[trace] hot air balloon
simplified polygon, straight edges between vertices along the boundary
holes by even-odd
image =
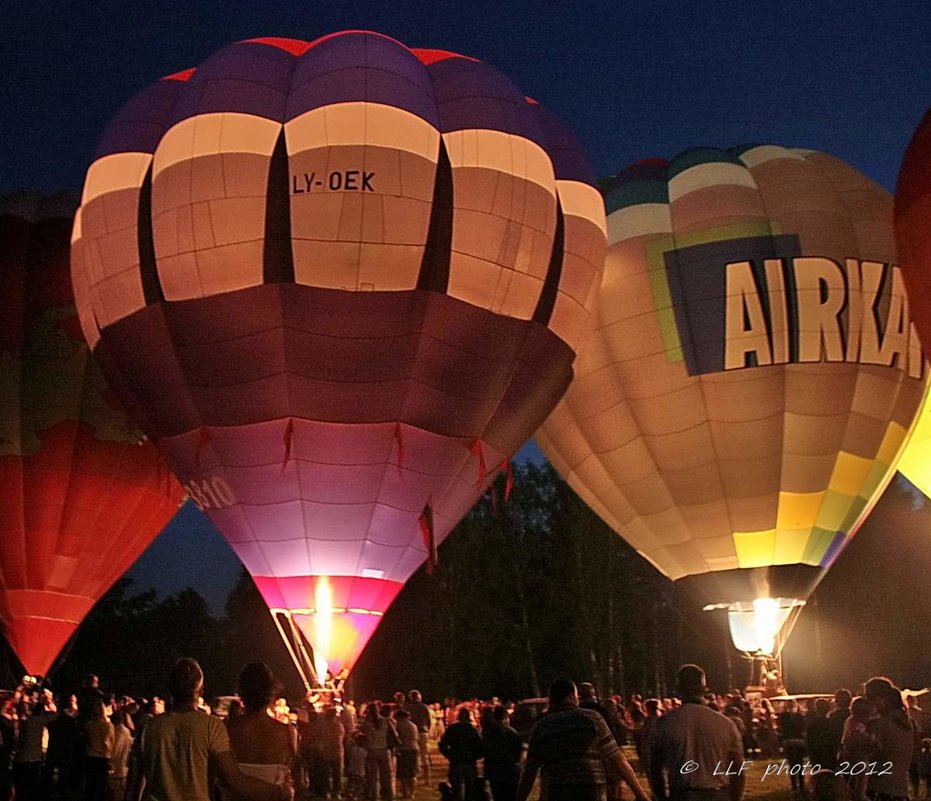
[[[537,436],[543,451],[581,497],[649,562],[703,604],[728,608],[733,642],[744,652],[774,655],[784,640],[785,627],[859,527],[888,482],[926,389],[926,372],[895,257],[891,196],[849,165],[822,153],[770,145],[724,150],[704,148],[687,151],[669,162],[654,160],[634,165],[609,184],[605,192],[609,246],[596,309],[596,333],[577,363],[575,381]]]
[[[931,349],[931,111],[928,111],[919,125],[906,151],[898,177],[894,205],[895,232],[901,267],[911,304],[916,329],[926,350]]]
[[[898,472],[924,494],[926,498],[931,498],[931,407],[927,396],[897,465]]]
[[[443,51],[413,50],[381,34],[354,31],[310,41],[259,39],[232,44],[196,68],[160,80],[132,100],[113,120],[90,167],[73,236],[73,279],[85,333],[150,437],[159,442],[178,478],[238,553],[279,623],[296,663],[309,682],[350,669],[404,583],[479,497],[497,470],[540,424],[569,385],[577,345],[586,332],[604,255],[604,212],[589,166],[564,126],[496,70],[474,59]]]
[[[88,611],[146,548],[177,510],[183,493],[154,446],[143,442],[142,434],[115,400],[81,336],[70,285],[69,256],[70,231],[77,197],[19,194],[0,197],[0,293],[4,307],[0,322],[0,616],[3,633],[29,674],[45,675]]]
[[[920,123],[906,152],[899,175],[894,204],[895,231],[900,264],[918,334],[926,348],[931,346],[931,292],[929,286],[931,275],[931,111]],[[899,471],[927,496],[931,498],[931,413],[926,403],[899,463]]]

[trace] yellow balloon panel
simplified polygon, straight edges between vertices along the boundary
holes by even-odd
[[[931,498],[931,399],[926,399],[921,409],[917,422],[898,463],[898,468],[902,475],[922,492],[927,498]]]
[[[928,383],[895,262],[890,195],[849,166],[825,154],[765,146],[747,149],[687,151],[669,164],[645,163],[616,178],[606,191],[608,254],[596,304],[597,328],[591,344],[578,363],[574,385],[538,434],[542,449],[580,495],[643,555],[672,579],[709,573],[800,565],[815,577],[832,563],[887,484]]]

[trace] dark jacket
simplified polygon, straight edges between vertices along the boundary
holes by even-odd
[[[475,727],[469,723],[459,722],[452,725],[446,730],[439,743],[439,750],[450,762],[455,764],[474,763],[483,756],[483,750],[482,739]]]
[[[517,782],[520,774],[520,761],[522,754],[522,742],[519,734],[512,728],[499,723],[494,723],[482,732],[482,743],[484,755],[484,776],[491,781],[498,782]]]

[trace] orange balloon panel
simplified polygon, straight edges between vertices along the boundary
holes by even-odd
[[[44,674],[91,607],[144,550],[177,510],[182,494],[154,446],[147,443],[115,399],[81,336],[69,282],[69,248],[74,200],[66,197],[41,198],[25,194],[0,198],[0,297],[4,298],[4,313],[0,320],[0,614],[4,634],[30,674]]]
[[[926,389],[925,365],[909,317],[905,288],[895,264],[891,198],[883,189],[841,161],[821,153],[766,145],[729,150],[697,149],[672,160],[639,163],[614,180],[606,190],[609,248],[597,306],[598,332],[579,361],[572,387],[537,435],[541,448],[579,494],[619,533],[663,573],[697,588],[712,602],[751,601],[764,596],[804,599],[864,519],[889,479]]]

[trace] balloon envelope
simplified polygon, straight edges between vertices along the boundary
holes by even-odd
[[[822,153],[768,146],[728,150],[696,149],[672,160],[637,163],[606,188],[609,248],[596,311],[596,335],[577,363],[575,382],[537,436],[543,451],[584,500],[661,572],[697,593],[703,603],[729,605],[757,628],[753,602],[770,597],[782,611],[801,604],[845,546],[887,484],[926,388],[925,370],[895,259],[891,199],[886,192],[845,163]],[[774,621],[784,614],[764,608]]]
[[[926,350],[931,349],[931,110],[919,125],[906,151],[898,177],[894,209],[896,237],[902,271],[909,294],[910,305],[917,331]]]
[[[309,42],[265,38],[231,45],[196,68],[158,82],[131,101],[111,123],[88,173],[73,244],[73,275],[85,332],[149,434],[159,441],[177,475],[244,562],[271,608],[289,612],[334,672],[351,667],[389,605],[431,547],[427,517],[432,517],[435,542],[442,539],[487,487],[496,469],[532,434],[571,381],[575,348],[587,329],[605,247],[603,209],[585,158],[562,125],[487,64],[444,51],[414,51],[379,33],[348,32]]]
[[[138,557],[178,509],[182,493],[156,448],[148,443],[113,396],[81,335],[71,290],[69,267],[70,232],[76,199],[62,196],[44,198],[23,193],[0,198],[0,293],[5,307],[0,322],[0,620],[6,638],[29,673],[44,675],[90,608]]]

